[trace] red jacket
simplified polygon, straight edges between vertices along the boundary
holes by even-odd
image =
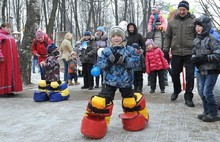
[[[38,63],[39,63],[46,60],[47,51],[46,50],[46,46],[52,43],[52,40],[46,35],[44,38],[44,42],[42,42],[36,41],[36,37],[34,40],[33,38],[32,45],[32,51],[33,55],[39,54],[40,56],[38,58]]]
[[[0,45],[2,50],[2,54],[4,61],[1,61],[0,64],[0,95],[15,92],[22,91],[22,81],[21,77],[19,61],[19,57],[16,45],[14,38],[5,31],[0,29]]]
[[[154,47],[152,48],[146,52],[146,57],[145,55],[146,61],[145,59],[146,65],[146,71],[149,75],[151,71],[155,71],[164,69],[168,69],[169,67],[167,60],[164,57],[164,55],[160,48],[156,47]]]

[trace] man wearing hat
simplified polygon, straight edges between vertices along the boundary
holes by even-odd
[[[172,79],[173,83],[174,91],[171,96],[171,100],[173,101],[177,99],[180,92],[182,91],[181,86],[180,78],[180,74],[183,70],[183,67],[185,67],[186,73],[185,78],[186,76],[186,85],[184,97],[185,101],[185,104],[189,107],[194,107],[194,104],[192,100],[193,98],[193,93],[192,93],[194,86],[194,66],[191,62],[192,51],[193,45],[193,39],[195,38],[195,34],[194,25],[195,17],[193,14],[189,13],[189,3],[186,1],[181,1],[178,5],[178,13],[175,15],[173,19],[168,22],[168,26],[166,31],[165,34],[165,41],[163,51],[164,51],[164,55],[167,60],[169,60],[169,55],[168,53],[171,47],[172,55],[172,60],[171,64],[172,72]]]

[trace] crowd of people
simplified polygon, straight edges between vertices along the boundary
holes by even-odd
[[[59,72],[59,64],[57,60],[58,56],[62,59],[64,66],[64,80],[69,86],[81,84],[78,81],[77,69],[78,59],[82,64],[83,80],[81,89],[93,90],[94,87],[98,88],[102,85],[102,90],[96,97],[106,98],[106,104],[110,104],[114,98],[115,91],[119,88],[123,98],[130,98],[134,97],[134,93],[143,93],[143,73],[148,73],[148,84],[150,87],[150,93],[155,93],[157,76],[159,80],[160,93],[165,93],[165,88],[168,84],[168,71],[172,77],[173,91],[170,100],[175,101],[183,90],[181,86],[180,75],[185,67],[185,76],[186,84],[184,96],[186,106],[191,107],[195,106],[193,101],[194,77],[195,66],[197,69],[197,83],[198,93],[202,99],[204,112],[197,117],[205,122],[210,122],[219,121],[218,109],[216,100],[213,93],[216,81],[220,72],[220,44],[218,40],[210,35],[211,25],[211,19],[207,16],[202,16],[197,18],[189,12],[190,7],[188,1],[181,1],[178,5],[178,11],[171,20],[166,23],[160,11],[157,7],[152,7],[152,13],[148,22],[147,37],[143,37],[139,32],[135,23],[127,23],[126,28],[118,26],[112,28],[108,33],[103,26],[97,27],[93,37],[92,31],[85,31],[82,38],[77,42],[78,48],[73,50],[72,43],[72,33],[65,33],[64,39],[59,47],[53,44],[51,39],[41,30],[36,30],[36,38],[32,41],[33,66],[34,68],[37,61],[41,76],[41,80],[45,80],[49,83],[55,81],[61,82]],[[19,65],[19,56],[17,50],[15,41],[10,34],[10,24],[2,23],[0,30],[0,95],[6,94],[10,94],[14,92],[22,91],[22,84]],[[101,74],[95,77],[90,73],[94,65],[98,66],[101,70]],[[97,53],[98,51],[102,51],[100,56]],[[172,55],[172,60],[170,57],[170,52]],[[74,83],[71,82],[74,78]]]

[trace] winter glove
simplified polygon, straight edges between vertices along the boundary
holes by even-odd
[[[164,58],[168,61],[166,62],[170,63],[169,53],[168,52],[164,52]]]
[[[211,55],[207,55],[207,58],[208,62],[213,62],[218,61],[218,58],[214,55],[216,54],[209,54]]]
[[[114,55],[115,59],[114,63],[121,64],[123,64],[124,60],[124,56],[123,56],[119,53],[115,53]]]
[[[192,64],[196,65],[197,67],[204,63],[208,61],[208,59],[206,55],[204,56],[193,57],[191,60]]]
[[[112,53],[109,57],[109,61],[112,63],[114,63],[115,59],[115,57]]]

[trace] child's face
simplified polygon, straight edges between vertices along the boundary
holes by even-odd
[[[103,33],[101,33],[103,32],[98,30],[97,33],[98,36],[102,36]]]
[[[114,45],[120,45],[121,44],[123,40],[121,36],[119,35],[115,35],[117,34],[113,35],[111,40]]]
[[[195,29],[197,34],[201,34],[203,30],[203,27],[200,25],[196,25]]]
[[[91,37],[87,35],[86,37],[85,35],[85,40],[89,40],[90,38]]]
[[[148,44],[147,48],[150,49],[154,46],[152,44]]]
[[[76,60],[77,56],[76,54],[72,54],[71,56],[74,60],[75,58]]]

